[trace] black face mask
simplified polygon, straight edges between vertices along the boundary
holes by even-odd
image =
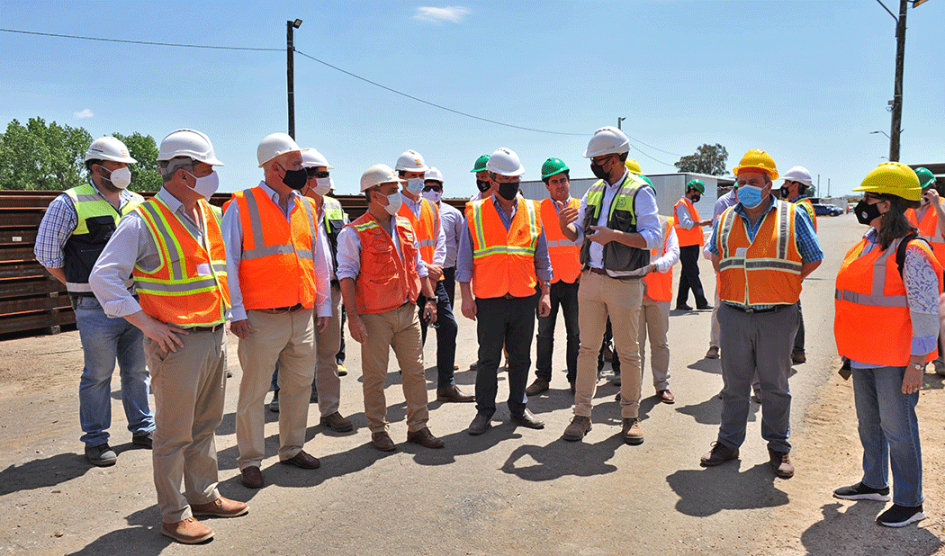
[[[484,192],[488,191],[491,187],[491,182],[488,180],[482,180],[476,179],[476,186],[480,192]]]
[[[788,199],[789,194],[790,192],[788,188],[784,186],[783,185],[780,189],[780,195],[782,199]]]
[[[285,173],[282,179],[282,183],[293,190],[301,190],[306,184],[308,179],[306,171],[304,169],[294,170],[290,170],[284,169]]]
[[[878,204],[868,204],[865,200],[861,200],[854,208],[854,212],[859,223],[865,225],[870,225],[874,219],[881,216],[878,206]]]
[[[691,202],[695,204],[696,203],[698,203],[701,199],[701,195],[696,195],[691,198]]]
[[[592,162],[590,166],[592,172],[597,178],[602,180],[606,180],[609,176],[608,172],[604,170],[604,168],[600,165],[596,164]]]
[[[517,193],[519,189],[519,182],[502,182],[504,183],[499,183],[498,194],[503,198],[510,201],[515,199]]]

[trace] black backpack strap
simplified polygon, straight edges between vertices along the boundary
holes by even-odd
[[[903,237],[896,249],[896,263],[901,278],[903,277],[904,265],[906,252],[909,242],[916,239],[928,242],[923,238],[917,238],[918,235],[916,230],[911,230],[907,235]]]

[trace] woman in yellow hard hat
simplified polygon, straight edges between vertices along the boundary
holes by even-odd
[[[856,190],[864,192],[864,199],[854,208],[858,221],[870,227],[865,236],[844,258],[836,283],[835,337],[840,355],[850,362],[860,439],[864,449],[862,481],[854,485],[837,489],[833,495],[843,499],[889,501],[888,469],[891,464],[895,489],[892,506],[876,518],[882,526],[900,527],[925,518],[923,510],[921,450],[915,407],[917,403],[925,364],[936,356],[939,331],[937,303],[943,284],[942,269],[926,241],[914,238],[916,231],[907,218],[906,211],[919,205],[921,190],[917,177],[909,167],[897,162],[886,162],[870,172]]]

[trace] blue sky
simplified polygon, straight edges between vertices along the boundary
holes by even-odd
[[[389,92],[295,54],[296,137],[301,147],[317,147],[335,167],[333,174],[339,193],[357,193],[360,174],[373,163],[393,165],[402,151],[414,148],[445,175],[447,196],[466,197],[476,190],[470,170],[477,156],[505,146],[518,152],[527,171],[523,179],[539,179],[539,167],[548,156],[560,157],[573,169],[572,177],[591,177],[583,152],[592,131],[621,117],[644,173],[673,173],[672,163],[704,143],[721,143],[728,149],[730,170],[751,147],[767,149],[782,171],[803,164],[834,194],[847,192],[888,155],[888,139],[872,130],[889,131],[896,49],[894,20],[876,1],[718,1],[646,0],[582,1],[334,1],[280,2],[122,1],[48,2],[0,0],[0,28],[129,40],[281,49],[269,52],[173,48],[0,33],[0,124],[37,117],[89,130],[92,135],[140,132],[160,140],[172,130],[186,126],[208,133],[225,167],[220,169],[222,191],[253,187],[261,177],[254,152],[259,141],[272,131],[286,131],[286,19],[304,20],[294,37],[297,50],[394,89],[468,114],[519,126],[580,135],[560,135],[513,129],[453,114]],[[931,0],[908,13],[901,161],[908,163],[945,162],[945,37],[945,0]],[[896,0],[883,0],[896,13]]]

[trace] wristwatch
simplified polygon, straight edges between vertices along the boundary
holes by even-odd
[[[916,370],[922,370],[924,367],[924,365],[918,364],[912,364],[911,366]]]

